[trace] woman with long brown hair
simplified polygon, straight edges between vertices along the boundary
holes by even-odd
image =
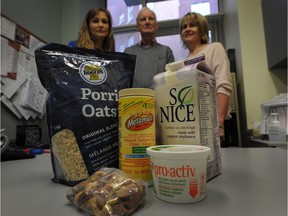
[[[114,36],[112,32],[112,19],[111,15],[109,11],[103,8],[95,8],[88,11],[83,21],[82,27],[81,27],[77,41],[71,41],[68,45],[73,47],[77,47],[91,49],[102,49],[100,50],[115,52],[115,43]]]

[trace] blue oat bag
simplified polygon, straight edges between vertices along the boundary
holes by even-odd
[[[50,139],[51,157],[54,175],[53,181],[71,186],[73,186],[86,179],[93,173],[102,167],[113,167],[118,168],[119,153],[118,138],[118,90],[125,88],[131,88],[135,69],[136,56],[123,53],[109,52],[79,48],[74,48],[64,45],[52,43],[41,47],[35,51],[36,62],[39,76],[41,82],[44,87],[49,93],[46,110],[49,137]]]

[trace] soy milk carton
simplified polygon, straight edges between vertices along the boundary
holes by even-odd
[[[208,147],[211,149],[208,159],[207,168],[207,181],[221,173],[221,167],[220,140],[218,134],[218,120],[216,94],[216,87],[215,76],[211,74],[210,70],[205,63],[205,56],[200,57],[183,61],[174,62],[166,65],[166,72],[161,73],[154,76],[153,80],[156,102],[156,111],[157,145],[173,145],[177,144],[186,145],[200,145]]]

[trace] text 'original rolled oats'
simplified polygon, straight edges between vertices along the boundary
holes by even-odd
[[[79,48],[74,48],[59,44],[52,43],[39,48],[35,51],[36,61],[39,77],[42,84],[49,93],[47,104],[47,119],[50,141],[50,145],[52,152],[52,162],[54,174],[54,181],[72,186],[85,179],[101,167],[114,167],[118,168],[119,164],[118,123],[118,91],[124,88],[130,88],[132,85],[135,67],[136,56],[123,53],[109,52]]]

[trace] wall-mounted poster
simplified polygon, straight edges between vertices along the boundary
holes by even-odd
[[[45,42],[34,35],[26,29],[5,16],[1,13],[1,82],[1,95],[0,100],[14,115],[20,119],[24,118],[26,120],[39,118],[40,119],[42,118],[45,112],[45,106],[47,98],[47,94],[36,94],[40,91],[45,93],[46,91],[41,84],[38,76],[34,52],[37,48],[45,44]],[[32,105],[41,100],[41,107],[36,110]],[[30,94],[34,94],[31,101]]]

